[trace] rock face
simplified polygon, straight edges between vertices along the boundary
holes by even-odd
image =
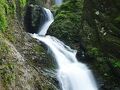
[[[3,50],[4,55],[1,55],[1,72],[0,70],[1,74],[0,72],[1,78],[1,82],[2,80],[3,86],[8,90],[12,90],[10,89],[15,90],[13,89],[20,90],[33,90],[35,89],[34,84],[35,84],[34,81],[35,83],[34,79],[35,81],[34,77],[34,73],[38,74],[37,72],[28,65],[25,65],[26,63],[25,59],[21,56],[21,55],[11,43],[6,40],[1,40],[1,44],[2,42],[1,46],[2,48],[0,49]],[[6,50],[5,52],[4,49],[2,49],[3,47],[7,49]],[[38,76],[39,79],[39,75],[35,75]],[[31,84],[28,83],[31,82]],[[2,90],[4,90],[3,88]]]
[[[120,14],[119,12],[120,8],[120,4],[119,0],[64,0],[64,3],[59,7],[53,7],[52,10],[55,11],[55,20],[50,28],[48,33],[57,37],[72,47],[78,50],[78,54],[77,55],[80,61],[86,62],[93,71],[97,80],[99,89],[102,90],[120,90],[120,85],[119,81],[120,73],[120,33],[119,28],[120,30]],[[25,32],[23,25],[23,15],[25,15],[25,24],[26,30],[32,32],[34,29],[37,33],[39,26],[44,19],[43,10],[38,4],[41,4],[42,6],[51,7],[50,3],[54,3],[50,0],[29,0],[28,2],[25,0],[0,0],[0,58],[0,89],[3,90],[56,90],[58,87],[58,83],[55,77],[54,72],[49,74],[48,70],[54,70],[55,62],[50,59],[50,57],[46,56],[46,53],[43,48],[41,44],[32,39],[29,34]],[[23,11],[26,10],[27,14]],[[25,10],[26,4],[27,6]]]
[[[93,34],[89,36],[91,38],[92,36],[96,38],[97,39],[94,39],[93,43],[95,42],[99,42],[95,44],[99,44],[97,46],[101,48],[103,52],[107,54],[108,56],[113,57],[117,59],[120,59],[120,55],[119,57],[120,51],[119,53],[120,47],[120,36],[119,38],[120,32],[119,33],[120,26],[119,28],[120,21],[118,20],[119,16],[119,8],[120,6],[118,1],[117,0],[113,1],[112,0],[106,1],[99,0],[95,1],[94,0],[90,2],[87,0],[85,2],[85,13],[84,11],[85,16],[84,16],[86,20],[89,25],[93,30]]]
[[[41,6],[30,4],[32,5],[27,6],[26,11],[25,18],[24,16],[24,21],[27,32],[32,33],[38,33],[39,31],[39,29],[43,24],[45,20],[45,13],[42,7],[39,7]]]
[[[44,69],[48,69],[50,67],[54,67],[52,66],[52,62],[45,54],[45,52],[41,45],[31,38],[29,34],[25,32],[24,28],[23,23],[24,8],[27,3],[26,0],[17,0],[16,2],[13,0],[1,0],[0,3],[0,11],[1,9],[0,16],[0,59],[0,90],[56,90],[57,87],[56,86],[54,74],[46,73],[47,71],[45,73]],[[35,21],[34,21],[32,22],[37,22]]]
[[[86,43],[86,48],[87,46],[90,55],[93,54],[97,59],[96,65],[98,63],[97,67],[100,68],[101,66],[103,70],[99,70],[103,73],[100,74],[104,76],[104,78],[107,78],[106,83],[106,84],[113,79],[114,81],[114,79],[116,80],[115,83],[110,83],[113,85],[110,87],[108,87],[104,85],[107,90],[111,89],[116,90],[117,90],[117,87],[119,87],[120,83],[117,83],[117,79],[119,82],[120,72],[120,56],[119,58],[120,52],[120,39],[119,35],[120,33],[119,29],[120,29],[119,25],[118,25],[120,22],[118,18],[119,18],[119,10],[120,4],[117,0],[113,1],[111,0],[107,1],[99,0],[94,1],[96,0],[88,1],[90,0],[85,0],[84,11],[84,19],[83,30],[82,30],[80,35],[82,36],[82,32],[86,33],[83,35],[85,43]],[[103,75],[104,72],[104,74],[106,73],[108,75]],[[110,81],[110,77],[113,77],[115,78],[111,78],[111,80]],[[108,69],[104,69],[106,66]],[[109,86],[110,82],[108,85]],[[105,65],[105,67],[103,66]],[[105,64],[106,63],[106,65]]]
[[[81,23],[82,13],[83,5],[84,1],[82,0],[78,2],[74,1],[70,1],[70,0],[62,4],[60,8],[56,10],[55,15],[55,20],[48,31],[49,34],[55,36],[60,39],[64,41],[64,42],[68,44],[72,47],[74,47],[74,44],[78,49],[79,47],[79,43],[81,42],[80,39],[81,41],[81,36],[79,34],[81,27]],[[75,44],[76,42],[76,46]]]

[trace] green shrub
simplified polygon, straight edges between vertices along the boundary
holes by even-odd
[[[81,27],[82,29],[81,24],[81,19],[83,3],[82,1],[84,0],[79,0],[75,2],[69,1],[67,1],[61,5],[62,6],[56,9],[59,9],[54,11],[56,11],[55,14],[55,19],[51,26],[50,25],[50,30],[48,30],[48,33],[51,35],[55,36],[60,39],[62,40],[71,46],[72,46],[73,43],[77,43],[80,39],[80,35],[79,34]]]
[[[119,68],[120,68],[120,60],[114,60],[112,63],[114,67]]]
[[[4,31],[7,26],[7,22],[6,15],[8,6],[6,0],[0,0],[0,31]]]
[[[20,2],[20,7],[24,7],[26,5],[27,1],[25,0],[19,0]]]
[[[11,85],[13,80],[15,79],[14,68],[15,68],[15,64],[12,60],[12,59],[10,55],[11,54],[9,46],[6,44],[4,38],[2,34],[0,34],[0,77],[5,88],[7,89],[8,85]]]
[[[7,18],[9,15],[14,14],[16,9],[15,3],[13,0],[12,2],[5,0],[0,0],[0,31],[4,32],[6,29],[8,23],[7,22]]]

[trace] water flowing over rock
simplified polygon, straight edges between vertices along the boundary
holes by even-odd
[[[39,35],[45,35],[46,34],[49,27],[52,22],[54,21],[52,13],[50,13],[50,10],[45,8],[44,7],[45,12],[44,16],[45,14],[45,21],[43,21],[44,23],[40,28]]]
[[[66,89],[70,90],[73,89],[78,90],[78,88],[82,88],[84,86],[83,83],[85,83],[87,89],[87,84],[88,84],[87,80],[91,82],[93,76],[89,76],[92,70],[97,82],[98,90],[120,90],[120,29],[120,0],[0,0],[0,90],[62,90]],[[41,35],[36,35],[38,34],[32,35],[41,40],[37,40],[31,37],[25,30],[31,33],[37,33],[41,31],[41,30],[46,28]],[[49,18],[50,14],[48,9],[42,8],[44,7],[49,8],[54,14],[55,19],[53,23],[52,22],[46,23],[49,21],[53,20],[53,17]],[[23,23],[23,19],[26,20],[24,24],[26,25],[24,29]],[[52,23],[48,31],[47,30],[50,23]],[[52,56],[45,54],[48,52]],[[91,77],[91,79],[87,79],[87,77]],[[80,82],[84,79],[84,80],[80,85]],[[47,32],[48,35],[44,36]],[[48,27],[42,27],[46,25]],[[79,81],[79,84],[75,83]],[[94,80],[92,83],[95,84]],[[80,61],[78,63],[77,59]],[[80,80],[78,80],[78,75]],[[79,73],[80,71],[83,73]],[[59,41],[62,40],[63,42]],[[85,67],[88,66],[89,68]],[[88,75],[85,74],[88,73]]]
[[[46,19],[46,12],[44,12],[43,8],[41,6],[37,5],[30,4],[28,7],[27,5],[25,17],[23,18],[25,18],[24,23],[25,23],[26,31],[32,33],[37,33],[40,31],[38,31],[44,23],[42,22],[46,21],[47,17]]]
[[[96,85],[95,81],[91,72],[87,67],[85,64],[81,63],[78,62],[76,58],[76,53],[77,51],[72,49],[68,46],[66,45],[62,42],[57,39],[57,38],[50,36],[46,35],[45,37],[46,31],[47,30],[49,29],[47,28],[51,25],[49,23],[49,26],[48,25],[48,23],[53,21],[53,17],[52,19],[48,19],[44,24],[43,27],[45,28],[41,28],[40,32],[37,34],[31,34],[32,37],[37,39],[41,42],[43,43],[48,47],[49,53],[56,61],[58,65],[57,72],[57,74],[56,72],[59,81],[61,85],[62,90],[98,90]],[[51,14],[53,14],[47,9],[43,9],[45,10],[47,14],[46,16],[49,18],[51,18]],[[40,33],[44,31],[45,29],[45,32],[42,34]],[[40,36],[43,35],[45,36]]]

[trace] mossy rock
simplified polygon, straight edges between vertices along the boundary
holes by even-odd
[[[80,42],[81,38],[79,34],[81,29],[81,21],[83,6],[83,0],[78,0],[74,2],[72,1],[68,1],[64,2],[56,11],[55,14],[55,19],[51,26],[50,27],[48,31],[48,34],[55,36],[69,45],[73,47],[71,48],[76,48],[73,45],[73,44],[78,43]]]
[[[24,20],[24,24],[27,32],[32,33],[38,33],[39,31],[39,30],[45,21],[45,13],[44,9],[40,6],[38,5],[34,5],[32,4],[27,6],[25,15]]]

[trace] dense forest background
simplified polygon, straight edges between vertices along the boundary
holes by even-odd
[[[79,61],[87,64],[91,70],[92,70],[97,82],[99,90],[120,90],[120,32],[120,0],[64,0],[62,6],[56,6],[54,0],[0,0],[0,90],[53,90],[60,89],[59,84],[55,76],[55,72],[56,64],[46,53],[45,47],[43,48],[41,43],[36,42],[26,31],[29,29],[34,30],[38,30],[39,26],[42,21],[41,7],[45,7],[50,9],[53,12],[55,19],[49,29],[47,34],[55,36],[61,40],[65,43],[78,51],[77,55],[76,55]],[[83,58],[83,52],[85,56]]]

